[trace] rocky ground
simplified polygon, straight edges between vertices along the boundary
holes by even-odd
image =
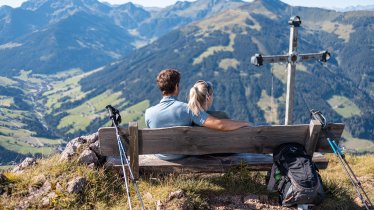
[[[91,207],[95,209],[107,209],[112,205],[107,203],[101,208],[97,206],[93,201],[97,200],[98,193],[89,199],[83,197],[93,193],[86,189],[98,186],[102,188],[113,181],[100,185],[97,180],[92,178],[92,176],[96,176],[104,171],[102,177],[107,178],[105,159],[99,155],[99,145],[97,133],[92,135],[79,137],[69,142],[63,152],[55,158],[55,168],[51,167],[34,170],[33,175],[30,177],[33,168],[41,167],[38,160],[31,158],[27,158],[20,164],[10,171],[0,173],[0,209],[74,209],[80,206]],[[160,196],[157,190],[148,190],[143,188],[141,192],[143,199],[147,201],[147,208],[160,210],[173,209],[187,210],[188,209],[212,209],[216,210],[237,209],[282,209],[286,210],[293,209],[297,209],[296,207],[290,208],[280,206],[277,194],[261,195],[246,193],[242,194],[230,193],[220,194],[207,194],[201,193],[197,196],[191,196],[191,191],[186,191],[181,189],[170,192],[169,190],[167,196]],[[349,200],[351,195],[347,192],[340,192],[344,189],[339,186],[329,187],[333,190],[337,190],[332,198],[326,203],[333,203],[319,207],[315,207],[312,209],[352,209],[351,207],[345,207],[344,203],[332,208],[327,206],[334,206],[334,199],[344,196]],[[360,177],[365,188],[371,191],[374,187],[374,179],[371,173]],[[123,201],[126,196],[125,191],[117,186],[118,191],[108,188],[108,194],[112,193],[119,200]],[[69,164],[75,164],[76,167],[85,166],[89,171],[78,171],[82,169],[72,169],[77,171],[69,171]],[[360,205],[360,200],[356,199],[348,204],[355,207],[353,209],[361,209]],[[118,186],[123,186],[121,182],[121,177],[116,174],[113,180],[119,182]],[[65,204],[69,202],[80,202],[80,205],[75,205]],[[70,195],[76,195],[73,200],[67,201]],[[116,205],[125,208],[126,203]],[[84,200],[94,203],[86,205]],[[331,168],[337,167],[341,170],[339,165],[335,165]],[[110,194],[106,202],[111,200]],[[28,178],[22,181],[23,176]],[[205,198],[199,200],[199,196]],[[58,166],[61,162],[62,166]],[[197,206],[196,201],[199,202]]]

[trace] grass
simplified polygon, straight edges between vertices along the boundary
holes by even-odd
[[[28,190],[32,187],[39,187],[43,184],[38,177],[43,176],[51,183],[52,189],[58,196],[50,202],[49,208],[64,209],[123,209],[127,207],[126,193],[123,182],[118,174],[113,171],[102,168],[94,169],[78,164],[74,161],[70,163],[58,161],[60,156],[56,155],[48,159],[38,160],[37,166],[26,170],[23,174],[15,174],[7,171],[5,175],[8,179],[7,188],[12,188],[10,196],[0,196],[0,205],[6,208],[14,208],[17,203],[29,196]],[[180,205],[186,206],[190,209],[209,209],[213,199],[223,196],[246,195],[252,194],[276,197],[276,195],[266,191],[265,179],[266,173],[249,171],[243,165],[232,169],[224,174],[144,174],[137,183],[145,205],[147,209],[155,209],[155,204],[158,200],[165,201],[170,193],[179,190],[183,190],[187,197],[181,201],[174,201],[167,203],[167,209],[175,209]],[[325,186],[326,200],[314,209],[361,209],[356,194],[347,178],[343,173],[341,166],[333,155],[326,155],[330,162],[328,168],[320,172]],[[374,164],[366,164],[374,161],[374,155],[358,156],[347,155],[347,159],[362,183],[370,198],[374,198]],[[64,190],[70,180],[81,175],[87,179],[87,183],[82,195],[68,193],[55,186],[60,185]],[[130,187],[133,206],[136,210],[140,207],[132,186]],[[36,208],[41,204],[41,199],[31,199],[31,207]]]
[[[11,86],[17,84],[17,82],[9,78],[0,76],[0,84],[3,86]]]
[[[69,115],[61,119],[59,125],[56,127],[59,129],[70,126],[74,126],[66,133],[73,133],[80,130],[85,130],[89,125],[91,121],[97,118],[102,118],[106,117],[106,113],[105,106],[109,104],[115,106],[120,105],[125,103],[121,97],[121,92],[113,93],[108,91],[95,97],[87,101],[83,104],[67,111]]]
[[[275,64],[271,64],[274,77],[275,77],[281,81],[282,83],[286,85],[287,83],[287,65],[285,64],[277,64],[273,63]]]
[[[77,76],[72,78],[71,78],[63,82],[58,82],[57,84],[53,84],[52,90],[51,90],[44,93],[42,95],[47,97],[47,101],[46,105],[48,109],[49,113],[54,109],[56,109],[60,107],[62,102],[59,102],[60,99],[64,97],[69,97],[71,102],[84,98],[86,94],[82,92],[79,83],[81,76]]]
[[[354,150],[360,152],[374,152],[374,142],[370,140],[366,139],[355,138],[346,130],[344,130],[342,136],[347,140],[342,143],[347,149]]]
[[[8,126],[9,124],[9,123],[13,126],[18,127],[22,127],[27,125],[25,124],[17,121],[13,121],[11,122],[5,118],[4,119],[1,115],[0,117],[0,126]]]
[[[59,73],[51,77],[52,82],[50,90],[43,93],[43,95],[46,99],[46,106],[48,109],[48,113],[52,113],[54,109],[57,109],[61,107],[62,103],[73,102],[81,99],[85,97],[89,92],[81,92],[81,87],[78,82],[83,78],[89,75],[102,69],[101,67],[97,69],[83,74],[80,69],[74,69],[65,72]],[[70,99],[67,101],[59,101],[65,97]]]
[[[330,33],[334,33],[335,34],[340,38],[344,40],[344,42],[348,42],[350,38],[351,33],[355,32],[354,28],[353,30],[353,25],[349,24],[346,25],[337,23],[335,22],[324,22],[322,25],[322,30],[324,30]]]
[[[304,18],[303,26],[307,28],[314,30],[321,30],[321,29],[329,33],[332,33],[338,36],[339,38],[344,40],[344,42],[348,42],[350,38],[350,35],[355,32],[353,25],[349,24],[344,24],[337,22],[324,21],[324,18],[313,18],[310,20],[305,20]]]
[[[145,110],[150,106],[150,104],[149,100],[145,100],[133,106],[132,106],[121,112],[122,120],[123,123],[127,123],[131,121],[138,121],[138,124],[139,128],[144,128],[146,127],[145,123],[144,114]]]
[[[4,116],[0,116],[0,146],[1,146],[11,151],[22,154],[31,154],[33,155],[39,153],[45,155],[49,155],[56,152],[55,148],[61,144],[61,141],[57,140],[49,139],[45,138],[35,137],[36,133],[33,131],[28,130],[23,127],[27,126],[21,120],[27,119],[31,119],[30,113],[22,110],[11,110],[4,107],[0,109]]]
[[[275,63],[273,64],[271,64],[274,77],[275,77],[281,81],[282,83],[286,85],[287,83],[287,73],[288,68],[286,63],[281,64]],[[296,70],[304,72],[309,73],[306,66],[300,63],[299,62],[296,66]]]
[[[346,97],[342,96],[335,95],[327,101],[332,108],[340,115],[344,118],[349,118],[355,116],[361,116],[362,114],[361,110],[359,108],[356,104]]]
[[[14,208],[16,204],[28,196],[28,189],[33,186],[36,187],[43,184],[38,177],[43,176],[52,184],[52,189],[59,196],[50,203],[50,207],[69,209],[122,209],[127,206],[126,196],[123,181],[117,173],[100,168],[96,170],[83,165],[80,165],[75,162],[69,163],[58,161],[60,156],[56,155],[49,159],[39,160],[37,166],[27,170],[22,174],[15,174],[7,171],[5,174],[9,181],[8,185],[12,187],[12,193],[11,197],[0,197],[0,205],[10,208]],[[253,192],[260,193],[265,193],[265,187],[260,181],[264,175],[259,173],[252,174],[248,171],[240,169],[234,170],[224,175],[220,174],[207,177],[196,176],[190,174],[178,176],[172,174],[168,175],[158,175],[150,174],[143,177],[138,181],[138,186],[143,198],[144,203],[147,209],[154,208],[156,200],[165,200],[170,192],[180,189],[186,192],[190,205],[197,209],[201,209],[207,206],[206,196],[217,196],[223,194]],[[71,178],[82,176],[86,178],[88,183],[84,191],[82,196],[75,194],[69,194],[56,188],[57,183],[65,189]],[[139,208],[139,203],[134,193],[131,193],[132,199],[135,210]],[[30,204],[36,208],[41,203],[40,199],[33,199]],[[134,192],[134,188],[131,184],[130,189]],[[152,196],[145,196],[147,194]]]
[[[39,146],[37,143],[33,144],[29,143],[30,142],[21,141],[13,137],[5,136],[0,135],[0,145],[8,150],[16,152],[22,154],[34,154],[39,153],[45,155],[49,155],[55,153],[55,149],[47,145],[43,146]]]
[[[73,77],[84,73],[80,68],[73,68],[75,69],[71,69],[66,71],[60,72],[55,73],[57,74],[51,75],[52,78],[56,80],[60,80]]]
[[[9,107],[14,104],[14,100],[13,97],[5,96],[0,96],[0,106]]]
[[[25,82],[37,84],[41,84],[45,81],[43,79],[34,77],[32,75],[32,70],[29,71],[21,70],[20,75],[16,77],[14,77]]]
[[[335,156],[332,154],[326,155],[329,161],[329,165],[327,170],[322,170],[321,173],[322,178],[329,191],[328,194],[328,198],[324,204],[325,209],[358,209],[353,204],[358,201],[357,194],[348,178],[344,172],[342,167]],[[370,163],[374,163],[374,155],[357,156],[351,155],[346,155],[346,159],[352,168],[358,178],[362,183],[363,187],[371,200],[371,202],[374,202],[374,187],[373,183],[374,177],[374,164],[367,164]],[[361,206],[360,202],[358,202]]]
[[[14,165],[4,165],[0,166],[0,172],[8,170],[14,167]]]
[[[230,40],[230,41],[228,45],[226,46],[215,46],[209,47],[206,51],[201,54],[196,58],[194,58],[193,65],[195,65],[199,64],[206,58],[219,52],[225,51],[232,52],[233,52],[234,48],[233,48],[235,41],[236,34],[232,33],[231,32],[229,36]]]
[[[28,118],[29,114],[29,112],[20,110],[13,110],[5,108],[0,108],[1,112],[3,112],[4,115],[8,118],[10,118],[15,120],[23,118],[23,117]]]
[[[116,175],[112,172],[106,171],[104,169],[94,170],[86,166],[75,163],[59,162],[59,156],[54,156],[49,159],[39,160],[37,166],[27,170],[22,174],[17,174],[6,172],[5,175],[8,179],[8,187],[13,187],[11,199],[2,197],[0,199],[0,206],[8,208],[14,208],[18,202],[28,196],[28,191],[29,187],[39,187],[43,184],[38,177],[44,176],[52,185],[52,190],[59,196],[50,202],[51,206],[59,207],[57,209],[76,209],[80,208],[87,209],[92,209],[93,207],[102,203],[112,206],[124,198],[125,192],[121,177]],[[59,185],[66,189],[68,181],[78,176],[82,176],[86,178],[88,183],[86,188],[84,191],[84,197],[74,194],[70,194],[60,190],[55,186]],[[31,204],[34,208],[41,203],[41,199],[32,199]]]
[[[7,136],[18,137],[27,137],[31,135],[34,135],[35,133],[36,132],[31,132],[31,131],[19,128],[15,129],[13,129],[6,127],[0,127],[0,133],[1,133]]]
[[[279,124],[278,113],[278,109],[279,99],[272,99],[272,97],[268,95],[267,94],[265,90],[262,90],[261,97],[257,104],[259,108],[263,110],[264,112],[264,117],[266,121],[267,122],[273,124]]]
[[[226,71],[230,68],[238,69],[237,68],[240,62],[236,59],[232,59],[226,58],[227,59],[222,59],[219,63],[219,67],[225,70]]]
[[[248,12],[241,11],[235,10],[228,10],[228,11],[213,17],[207,18],[203,20],[198,22],[197,25],[200,29],[200,33],[196,34],[196,36],[199,36],[203,34],[206,36],[210,33],[218,30],[219,31],[223,31],[230,32],[232,31],[232,27],[239,27],[243,29],[243,33],[246,33],[246,27],[248,27],[245,20],[248,18],[255,21],[256,25],[255,29],[259,29],[261,28],[258,24],[255,19],[250,16]]]
[[[38,137],[38,140],[44,144],[53,145],[59,145],[63,142],[65,141],[61,139],[50,139],[46,138]]]
[[[61,120],[57,128],[60,129],[69,126],[74,126],[66,133],[73,133],[77,131],[86,129],[90,124],[92,120],[97,118],[102,119],[107,118],[107,112],[104,107],[109,104],[115,106],[119,106],[126,105],[126,102],[122,98],[120,92],[115,93],[107,92],[93,98],[81,105],[72,109],[68,110],[69,115],[61,119]],[[139,125],[141,128],[145,127],[144,116],[145,109],[147,109],[150,105],[148,100],[145,100],[128,108],[121,112],[122,120],[123,123],[127,123],[131,121],[138,121]]]

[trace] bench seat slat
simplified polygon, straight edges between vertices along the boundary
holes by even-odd
[[[270,170],[273,164],[273,160],[271,155],[263,154],[242,154],[238,155],[229,155],[231,156],[216,155],[190,156],[186,158],[179,160],[168,161],[159,159],[153,155],[139,155],[139,161],[140,171],[145,172],[163,172],[167,173],[172,172],[213,172],[222,173],[235,166],[239,166],[243,163],[245,163],[245,166],[253,170]],[[316,164],[319,169],[323,169],[327,167],[328,162],[326,158],[319,153],[314,153],[313,160]],[[119,158],[110,157],[107,162],[113,166],[120,166],[120,162]]]
[[[202,127],[195,127],[183,126],[170,128],[148,129],[139,129],[139,154],[153,154],[157,153],[172,154],[200,155],[218,153],[272,153],[274,149],[283,143],[296,142],[305,145],[309,129],[309,124],[303,124],[301,125],[290,125],[268,126],[248,127],[239,129],[234,131],[224,132],[217,131]],[[100,151],[103,156],[119,156],[114,128],[99,128]],[[317,141],[315,151],[322,152],[332,152],[326,140],[326,136],[321,132]],[[338,142],[342,133],[344,128],[344,124],[330,124],[327,129],[338,138],[334,139]],[[129,134],[127,128],[121,128],[120,131],[127,139]]]

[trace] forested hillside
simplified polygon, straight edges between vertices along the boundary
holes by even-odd
[[[289,6],[278,1],[255,1],[236,10],[229,10],[218,15],[169,33],[154,43],[137,51],[120,62],[81,80],[82,90],[98,94],[109,89],[123,92],[123,98],[129,99],[129,105],[148,99],[153,105],[161,98],[153,79],[160,70],[168,67],[177,68],[182,72],[182,91],[179,99],[184,100],[188,89],[198,79],[211,80],[215,86],[215,100],[213,108],[226,111],[233,118],[247,120],[260,124],[269,123],[283,123],[284,109],[286,64],[268,65],[258,68],[250,65],[250,56],[258,52],[265,54],[284,54],[288,51],[289,33],[288,21],[291,10]],[[309,119],[308,109],[320,109],[330,121],[347,123],[347,130],[356,137],[373,139],[373,75],[372,44],[373,30],[370,25],[374,20],[374,14],[370,12],[357,12],[343,13],[313,8],[298,8],[292,8],[294,14],[299,14],[302,18],[302,26],[299,33],[299,52],[318,52],[325,49],[332,53],[332,59],[324,65],[316,61],[298,64],[296,79],[295,123],[307,123]],[[273,107],[269,106],[273,100]]]
[[[310,53],[328,50],[333,56],[325,65],[316,60],[297,64],[294,123],[309,123],[309,109],[322,110],[329,122],[342,122],[346,124],[344,136],[347,140],[344,145],[357,151],[374,151],[374,69],[374,27],[374,12],[365,11],[341,12],[316,8],[292,7],[278,0],[245,2],[234,0],[200,0],[193,2],[179,2],[172,6],[158,10],[143,8],[130,3],[118,6],[110,6],[94,0],[65,1],[45,0],[32,0],[15,9],[0,7],[0,112],[0,146],[16,154],[49,154],[55,152],[65,140],[96,131],[100,126],[110,125],[105,106],[111,104],[121,110],[124,127],[128,121],[136,120],[144,127],[144,110],[157,103],[161,97],[154,80],[159,71],[166,68],[177,68],[182,74],[180,100],[185,101],[190,87],[200,78],[213,82],[215,93],[213,109],[224,111],[232,118],[250,121],[257,125],[284,123],[286,84],[286,63],[257,67],[250,64],[250,57],[256,53],[275,55],[288,53],[289,37],[288,19],[293,15],[300,15],[302,22],[299,32],[298,49],[299,53]]]

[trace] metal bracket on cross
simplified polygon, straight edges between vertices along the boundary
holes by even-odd
[[[326,62],[331,56],[328,51],[324,51],[317,53],[311,53],[299,54],[297,51],[298,27],[301,25],[301,20],[299,16],[294,16],[289,19],[290,31],[290,38],[289,53],[286,55],[276,55],[264,56],[260,54],[256,54],[251,57],[251,64],[256,66],[260,66],[266,63],[275,63],[288,62],[287,91],[286,104],[285,125],[292,124],[292,117],[294,98],[294,84],[295,78],[296,64],[299,62],[313,60],[318,60],[322,62]]]

